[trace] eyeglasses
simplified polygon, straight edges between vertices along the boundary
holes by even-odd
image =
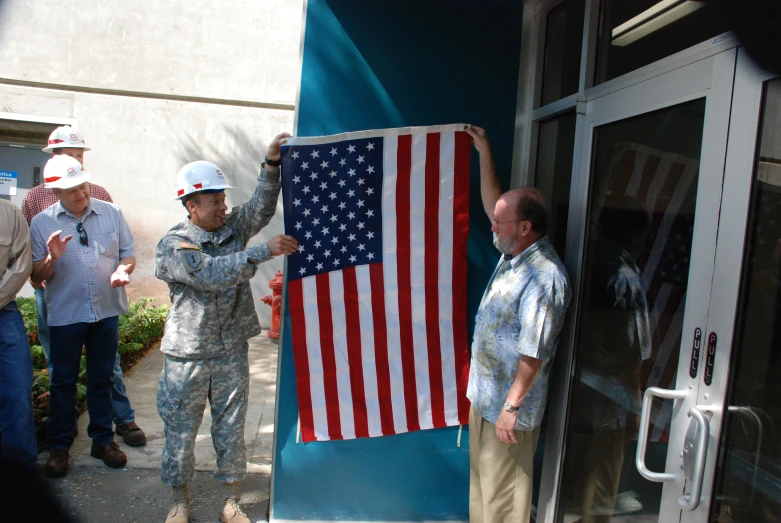
[[[82,246],[89,246],[89,241],[87,233],[85,229],[84,228],[82,223],[78,223],[76,229],[79,234],[79,242],[80,242]]]
[[[499,221],[494,217],[492,221],[494,225],[498,226],[501,224],[513,222],[526,221],[526,220],[522,218],[510,220],[503,221]]]

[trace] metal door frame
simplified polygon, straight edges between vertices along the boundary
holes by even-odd
[[[737,61],[725,171],[723,196],[720,203],[720,218],[715,256],[714,274],[707,327],[708,336],[715,332],[717,342],[714,356],[712,380],[710,384],[705,383],[705,373],[701,364],[699,375],[700,383],[697,404],[709,412],[710,435],[703,472],[703,492],[706,498],[698,509],[682,518],[682,522],[704,522],[708,520],[722,435],[723,415],[729,389],[734,334],[737,317],[743,272],[743,261],[754,176],[754,171],[765,82],[779,76],[761,70],[753,62],[744,49],[740,49]]]
[[[577,318],[581,308],[580,295],[587,224],[592,153],[595,127],[705,97],[706,105],[697,196],[697,204],[690,273],[676,388],[683,391],[684,398],[677,402],[671,429],[666,471],[676,478],[665,485],[660,508],[660,521],[678,520],[682,511],[677,501],[685,487],[679,452],[689,424],[686,414],[696,403],[700,380],[689,377],[692,334],[696,328],[705,329],[707,322],[725,164],[737,50],[732,49],[672,68],[639,82],[631,82],[622,89],[594,90],[588,100],[578,103],[575,149],[568,224],[566,264],[569,270],[575,294],[570,313],[571,320]],[[573,349],[576,328],[573,320],[559,342],[560,376],[566,376],[566,382],[559,385],[565,392],[552,390],[540,491],[537,507],[537,521],[554,522],[557,516],[559,492],[565,450],[569,395],[575,376]]]

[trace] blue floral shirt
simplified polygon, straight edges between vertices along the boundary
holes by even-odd
[[[477,314],[467,395],[474,409],[490,422],[495,424],[514,380],[521,356],[526,355],[543,361],[539,374],[521,404],[516,426],[517,430],[532,430],[540,425],[545,409],[551,364],[571,295],[566,270],[547,238],[543,237],[514,258],[502,257],[485,291]]]

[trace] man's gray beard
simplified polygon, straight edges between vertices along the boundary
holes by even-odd
[[[493,232],[493,244],[497,250],[504,255],[511,256],[516,243],[515,238],[510,239],[510,244],[501,244],[499,239],[497,233]]]

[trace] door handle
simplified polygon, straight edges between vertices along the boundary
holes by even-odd
[[[657,482],[674,481],[679,477],[676,473],[659,473],[650,471],[646,466],[645,461],[646,450],[648,441],[648,434],[650,423],[651,405],[653,397],[658,397],[666,399],[681,399],[687,396],[688,391],[682,390],[671,390],[654,387],[650,387],[644,392],[638,438],[636,460],[636,467],[639,473],[645,478],[651,481]]]
[[[699,506],[702,492],[705,464],[707,453],[708,439],[710,432],[708,418],[702,408],[693,405],[687,413],[692,419],[684,444],[683,455],[683,467],[686,478],[691,481],[691,492],[678,497],[678,503],[685,511],[693,511]]]

